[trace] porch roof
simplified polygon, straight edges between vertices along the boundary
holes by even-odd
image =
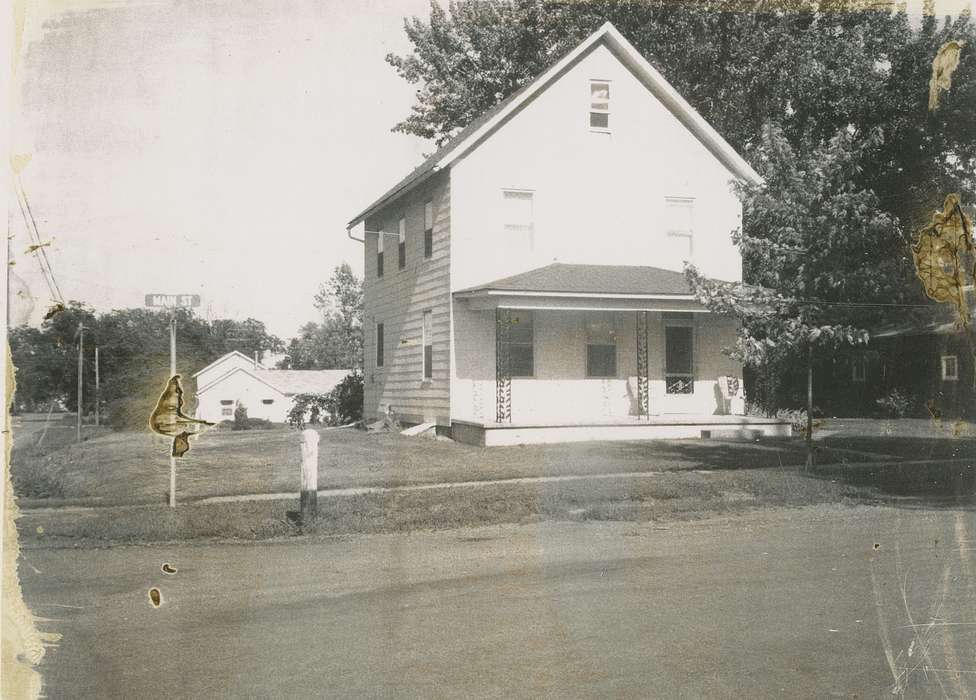
[[[691,290],[683,273],[649,266],[594,265],[554,263],[547,266],[459,291],[454,294],[461,298],[471,298],[499,295],[511,296],[530,295],[645,299],[650,298],[671,298],[677,300],[693,300]]]

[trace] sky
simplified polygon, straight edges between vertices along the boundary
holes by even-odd
[[[292,337],[303,323],[317,319],[312,297],[337,264],[347,261],[359,275],[364,261],[361,244],[347,239],[344,223],[419,163],[432,144],[390,129],[409,112],[415,91],[383,60],[387,52],[408,53],[403,17],[429,14],[429,0],[22,0],[19,54],[15,67],[11,150],[23,165],[20,176],[57,281],[66,299],[84,301],[99,311],[141,306],[146,294],[200,294],[202,315],[213,318],[260,318],[277,336]],[[31,321],[37,323],[52,301],[34,255],[26,253],[30,241],[12,187],[7,201],[12,269],[35,301]],[[938,0],[937,12],[954,14],[971,0]],[[909,0],[909,12],[920,13],[923,0]]]
[[[20,62],[11,152],[31,157],[20,176],[52,267],[65,299],[83,300],[98,310],[141,306],[147,293],[200,294],[201,314],[219,318],[258,318],[280,337],[293,336],[301,324],[317,318],[312,297],[337,264],[347,260],[360,275],[363,263],[362,245],[346,238],[345,223],[420,161],[433,145],[413,137],[389,131],[408,114],[414,91],[384,60],[385,54],[409,51],[402,18],[429,14],[429,0],[188,2],[176,0],[124,3],[97,1],[28,9]],[[13,269],[35,298],[34,322],[52,302],[36,260],[25,252],[30,242],[13,192],[8,205]]]

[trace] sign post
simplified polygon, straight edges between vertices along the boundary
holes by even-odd
[[[200,295],[182,295],[148,294],[145,297],[145,305],[149,308],[167,308],[171,311],[169,327],[170,333],[170,363],[169,374],[170,378],[176,375],[176,308],[194,308],[200,306]],[[169,507],[176,508],[176,457],[170,454]]]

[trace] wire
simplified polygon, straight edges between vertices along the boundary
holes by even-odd
[[[21,179],[18,173],[17,180],[19,194],[18,199],[18,204],[25,222],[25,226],[29,236],[35,246],[34,254],[53,299],[64,304],[64,298],[56,279],[44,246],[41,240],[34,216],[30,207],[28,198]],[[42,254],[37,256],[38,251]]]

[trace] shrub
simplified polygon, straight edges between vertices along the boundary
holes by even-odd
[[[246,406],[239,402],[234,412],[234,423],[233,430],[246,430],[250,429]]]
[[[348,375],[329,393],[307,393],[297,395],[287,417],[288,424],[301,429],[306,423],[315,424],[323,423],[327,425],[343,425],[361,420],[363,400],[363,374],[355,370]]]
[[[886,418],[902,418],[913,413],[915,403],[913,399],[897,389],[894,389],[886,395],[876,400],[876,403]]]

